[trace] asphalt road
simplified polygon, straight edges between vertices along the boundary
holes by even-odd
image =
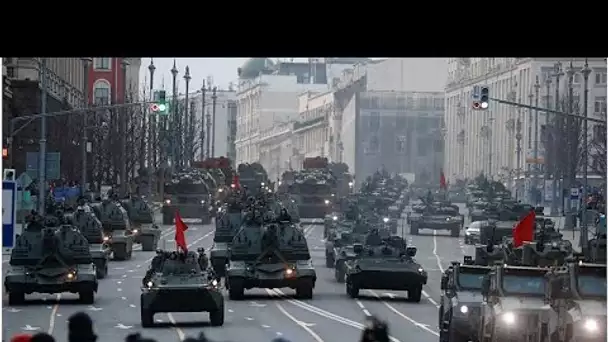
[[[404,300],[406,293],[390,291],[361,291],[362,298],[354,301],[345,294],[345,286],[334,281],[333,270],[324,267],[324,242],[322,238],[322,225],[304,225],[318,277],[313,300],[300,300],[293,298],[294,291],[289,289],[251,290],[245,292],[246,298],[241,301],[231,301],[226,297],[226,319],[223,327],[209,327],[207,314],[156,314],[157,327],[144,329],[140,326],[139,301],[141,281],[154,253],[137,251],[130,261],[110,262],[109,276],[101,281],[95,304],[91,306],[77,304],[75,295],[65,294],[59,296],[37,295],[28,296],[28,305],[9,308],[5,294],[3,301],[3,332],[9,335],[24,331],[45,331],[53,334],[57,341],[67,341],[67,318],[74,313],[84,310],[94,318],[96,332],[102,341],[121,340],[129,333],[140,332],[159,341],[179,341],[188,336],[196,336],[202,329],[210,339],[217,341],[232,341],[265,342],[281,335],[293,342],[358,341],[367,315],[375,315],[388,322],[393,342],[417,341],[424,342],[438,340],[437,319],[437,305],[440,294],[439,285],[442,270],[446,268],[452,260],[461,260],[465,254],[473,255],[473,247],[465,245],[462,237],[452,238],[447,233],[422,230],[420,236],[407,236],[408,228],[404,229],[406,237],[410,243],[418,247],[417,259],[429,273],[429,280],[423,291],[423,300],[419,303],[409,303]],[[209,249],[212,243],[213,226],[187,222],[190,227],[185,233],[191,248],[202,247]],[[162,226],[166,249],[173,248],[173,226]]]

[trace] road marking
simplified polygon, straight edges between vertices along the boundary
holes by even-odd
[[[185,339],[185,335],[184,331],[180,328],[176,326],[176,322],[172,314],[170,313],[167,314],[169,320],[173,326],[173,328],[176,332],[178,336],[180,341],[182,341]]]
[[[245,317],[245,320],[249,321],[253,321],[255,319],[251,317]]]
[[[133,326],[123,325],[125,324],[120,323],[116,325],[115,328],[122,329],[124,330],[133,328]]]
[[[441,260],[438,254],[437,253],[437,243],[436,230],[433,230],[433,250],[432,252],[433,254],[436,259],[438,267],[442,273],[443,271],[444,273],[444,269],[441,263]]]
[[[423,291],[422,290],[422,295],[432,304],[439,308],[439,306],[437,302],[432,298],[431,297],[427,292]]]
[[[287,302],[291,304],[299,307],[305,310],[318,315],[354,328],[361,330],[365,330],[366,326],[358,322],[353,321],[349,319],[324,310],[315,306],[309,304],[305,302],[298,300],[286,298],[284,293],[278,289],[266,289],[267,294],[285,298]],[[394,342],[402,342],[394,337],[390,336],[390,340]]]
[[[271,326],[263,324],[263,325],[260,326],[267,329],[272,327]]]
[[[52,335],[54,330],[55,324],[55,319],[59,306],[59,304],[55,304],[52,309],[49,320],[49,327],[47,333],[50,335]],[[57,294],[56,299],[58,302],[61,298],[61,294]]]
[[[384,300],[381,300],[384,305],[390,310],[407,321],[411,323],[417,327],[421,329],[438,337],[439,333],[429,328],[429,325],[417,321],[406,315],[402,313]],[[380,299],[381,299],[376,292],[372,290],[367,290],[370,292],[375,296]]]
[[[295,323],[308,333],[308,334],[312,336],[315,341],[320,342],[324,342],[324,340],[318,335],[305,323],[297,319],[290,314],[285,310],[281,304],[275,304],[278,308],[284,315]]]
[[[23,327],[21,327],[21,330],[30,331],[35,331],[40,329],[39,327],[35,327],[30,325],[26,325]]]

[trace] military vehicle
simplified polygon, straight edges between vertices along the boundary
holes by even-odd
[[[192,169],[175,173],[169,181],[165,183],[165,199],[162,208],[163,224],[168,225],[172,224],[174,219],[176,210],[178,210],[182,218],[194,218],[201,219],[201,224],[209,224],[211,221],[210,211],[212,199],[212,192],[207,183],[212,180],[210,175],[206,171],[197,169]]]
[[[498,245],[494,245],[493,243],[489,243],[485,245],[476,245],[475,250],[475,255],[473,261],[475,265],[486,266],[492,266],[494,263],[503,261],[508,259],[509,253],[506,246],[502,244]]]
[[[122,205],[126,210],[130,220],[134,242],[141,244],[143,251],[153,251],[157,249],[159,238],[160,240],[160,227],[154,223],[154,214],[149,202],[140,197],[133,196],[130,198],[122,201]]]
[[[479,200],[470,204],[469,209],[469,218],[471,222],[488,220],[488,216],[485,211],[489,204],[490,203],[483,201]]]
[[[352,232],[344,232],[338,233],[337,237],[331,240],[326,242],[326,266],[330,268],[334,268],[334,277],[337,282],[341,283],[345,283],[346,267],[345,263],[356,258],[357,255],[354,251],[354,245],[358,243],[361,244],[365,242],[365,234],[361,234]]]
[[[209,312],[211,326],[222,326],[224,322],[224,299],[219,286],[219,281],[212,272],[208,270],[202,262],[199,254],[191,251],[186,254],[179,252],[158,251],[151,264],[143,280],[142,292],[140,298],[141,323],[143,327],[150,327],[154,325],[154,317],[155,313],[176,312]]]
[[[270,181],[267,173],[263,166],[259,163],[246,164],[238,164],[237,171],[239,176],[239,180],[241,187],[247,188],[247,193],[254,196],[258,194],[259,191],[265,187],[270,185]]]
[[[84,205],[79,205],[75,212],[66,215],[70,222],[78,229],[88,242],[92,260],[96,267],[96,274],[98,279],[104,279],[108,272],[108,264],[111,254],[111,249],[109,244],[104,238],[102,223],[95,215],[91,209],[86,203],[81,203]]]
[[[440,285],[442,290],[439,311],[440,342],[445,342],[476,341],[480,320],[481,306],[483,299],[481,294],[483,278],[488,274],[491,268],[487,266],[470,265],[470,258],[463,264],[453,261],[449,267],[442,276]]]
[[[203,161],[197,161],[192,164],[193,168],[199,169],[200,172],[207,173],[210,177],[203,177],[203,180],[206,184],[210,195],[209,206],[210,216],[214,218],[217,212],[231,192],[230,190],[232,187],[236,187],[235,180],[238,182],[238,178],[234,179],[236,174],[232,167],[232,161],[228,158],[221,156],[216,158],[208,158]]]
[[[502,242],[504,238],[512,237],[513,228],[517,225],[518,221],[507,221],[488,220],[484,221],[481,221],[487,224],[482,224],[482,228],[480,230],[479,241],[483,243],[489,243],[498,244]]]
[[[335,228],[338,223],[338,220],[342,217],[341,213],[337,212],[333,212],[329,215],[326,215],[324,221],[324,230],[323,234],[324,238],[328,237],[331,230]]]
[[[365,244],[353,244],[353,250],[357,257],[344,263],[345,271],[346,293],[353,298],[358,298],[360,289],[381,289],[407,291],[408,300],[414,302],[420,302],[423,285],[427,283],[427,272],[415,261],[416,247],[406,246],[403,240],[397,241],[394,236],[388,241],[382,241],[379,235],[369,234],[366,238]]]
[[[545,275],[548,269],[539,267],[519,266],[513,266],[499,263],[493,266],[488,275],[484,278],[482,286],[482,295],[487,299],[482,302],[478,337],[480,342],[521,340],[530,341],[541,341],[539,334],[538,323],[547,315],[549,308],[545,303],[544,299],[547,282]]]
[[[109,245],[113,255],[114,260],[129,260],[132,256],[134,239],[127,211],[122,206],[120,202],[113,199],[103,200],[105,201],[90,204],[91,208],[97,217],[101,221],[104,234],[103,241]]]
[[[243,214],[242,212],[244,208],[240,200],[239,200],[233,196],[228,201],[216,218],[216,228],[213,241],[214,241],[210,251],[210,258],[211,264],[214,270],[219,277],[223,277],[225,274],[225,270],[230,250],[231,245],[235,235],[241,227],[243,218]]]
[[[327,166],[332,174],[336,180],[336,188],[335,193],[338,198],[343,198],[348,196],[353,190],[354,180],[353,176],[349,172],[349,166],[345,163],[338,163],[332,162]]]
[[[327,158],[306,158],[304,161],[304,169],[300,171],[289,173],[290,177],[293,177],[293,181],[288,181],[284,179],[281,183],[290,183],[287,191],[290,193],[297,204],[299,209],[299,216],[303,219],[324,219],[326,215],[332,211],[333,203],[339,200],[336,196],[336,180],[327,167]],[[286,173],[283,178],[287,177]]]
[[[605,341],[607,337],[606,328],[607,324],[606,307],[606,265],[585,263],[575,259],[570,259],[568,263],[562,266],[552,268],[547,274],[548,286],[545,295],[545,301],[550,304],[551,309],[546,323],[547,327],[540,331],[547,331],[551,341]]]
[[[243,226],[234,237],[230,252],[229,266],[226,271],[226,282],[231,300],[243,298],[244,290],[254,288],[279,288],[288,287],[296,290],[296,295],[301,298],[312,298],[316,279],[316,273],[313,267],[306,239],[302,231],[294,223],[272,217],[268,217],[262,221],[259,214],[259,209],[247,213]]]
[[[458,237],[463,225],[463,219],[457,210],[450,206],[445,206],[440,203],[429,203],[425,201],[425,205],[421,207],[413,208],[413,212],[409,215],[410,227],[410,234],[414,235],[418,235],[420,229],[445,230],[449,230],[452,237]]]
[[[9,267],[4,280],[4,286],[8,294],[9,305],[17,305],[25,303],[25,295],[36,292],[41,293],[60,293],[67,292],[79,294],[81,302],[85,304],[93,304],[98,287],[95,266],[92,259],[88,242],[77,229],[70,225],[63,225],[59,227],[47,227],[43,218],[37,216],[34,221],[30,222],[22,233],[16,236],[15,245],[11,252]]]

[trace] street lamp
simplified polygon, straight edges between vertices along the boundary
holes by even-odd
[[[87,160],[88,128],[87,130],[88,120],[89,94],[89,68],[93,60],[92,58],[88,57],[84,57],[80,59],[83,63],[83,79],[84,102],[83,125],[82,144],[81,148],[82,160],[81,188],[81,195],[84,195],[87,190]]]
[[[583,141],[582,162],[583,168],[583,184],[582,197],[583,199],[581,211],[581,222],[580,247],[584,249],[588,240],[587,221],[587,207],[586,203],[587,199],[588,175],[588,124],[587,120],[588,114],[588,80],[591,70],[588,65],[588,60],[586,57],[584,66],[581,71],[584,81],[584,96],[583,100],[584,104],[583,115],[584,116],[583,123],[583,130],[584,134]],[[597,253],[597,248],[594,248],[594,253]]]

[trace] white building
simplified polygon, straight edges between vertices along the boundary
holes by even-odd
[[[205,157],[218,157],[222,156],[230,158],[234,162],[236,158],[235,144],[237,127],[236,128],[237,112],[237,96],[235,91],[227,90],[217,90],[216,94],[215,105],[213,99],[213,92],[208,90],[205,94],[205,107],[203,112],[202,94],[200,90],[190,96],[192,104],[194,102],[196,119],[199,124],[195,128],[196,132],[195,136],[198,140],[195,146],[200,146],[200,134],[201,128],[200,123],[204,113],[205,133],[205,143],[202,149],[197,147],[196,158],[202,160],[203,152]],[[213,112],[215,106],[215,126],[213,122]],[[208,131],[212,132],[210,138]],[[211,139],[207,145],[208,138]],[[207,129],[207,123],[209,123],[209,127]]]
[[[292,167],[297,170],[301,169],[304,158],[321,156],[322,157],[331,157],[329,154],[329,138],[330,134],[329,129],[329,123],[335,113],[334,100],[334,95],[332,91],[328,91],[321,93],[308,92],[301,95],[298,99],[298,108],[299,114],[298,121],[293,125],[295,153],[293,157],[297,160]]]
[[[544,159],[544,146],[541,141],[546,122],[546,114],[539,112],[539,128],[538,161],[533,159],[534,135],[534,111],[501,104],[491,101],[488,111],[476,111],[471,108],[471,93],[473,85],[488,85],[490,89],[490,97],[535,105],[537,101],[537,89],[539,107],[555,107],[555,89],[554,64],[558,61],[553,58],[451,58],[448,63],[448,79],[445,98],[446,146],[445,165],[447,178],[451,179],[476,177],[480,172],[501,179],[522,178],[532,170],[533,163],[537,162],[542,175]],[[606,63],[604,59],[596,58],[588,60],[592,71],[589,78],[589,115],[597,118],[606,116]],[[575,100],[582,106],[583,82],[580,71],[585,60],[578,58],[573,61],[575,71],[573,84]],[[560,80],[560,98],[565,97],[568,87],[568,78],[565,73]],[[562,59],[563,71],[566,72],[570,59]],[[523,191],[523,183],[518,191]],[[537,77],[539,86],[535,87]]]

